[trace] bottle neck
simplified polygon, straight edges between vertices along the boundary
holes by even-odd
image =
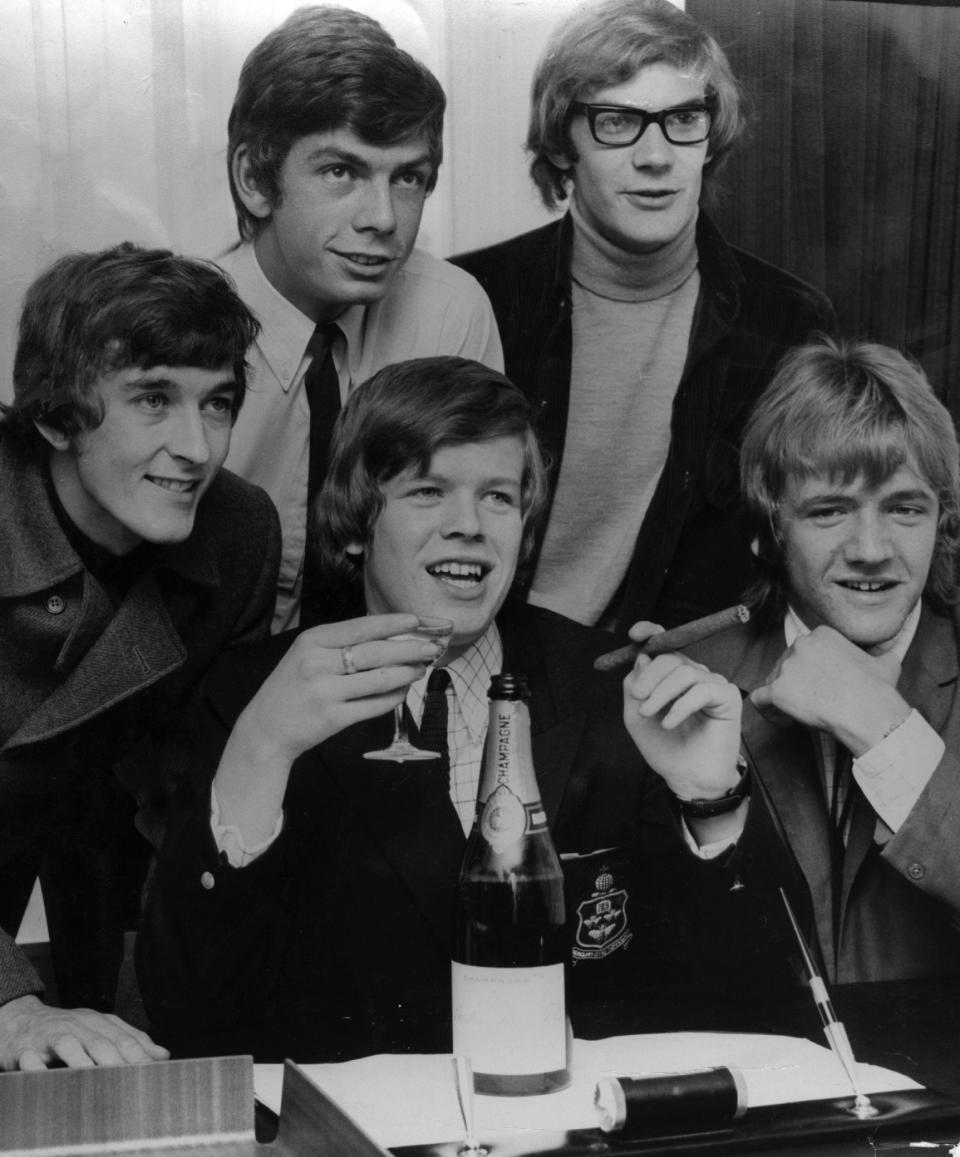
[[[491,699],[483,766],[478,798],[483,803],[498,788],[506,788],[525,805],[531,806],[539,803],[539,791],[533,767],[529,711],[523,699]]]

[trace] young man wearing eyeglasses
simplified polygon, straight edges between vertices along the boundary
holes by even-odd
[[[726,243],[701,208],[705,190],[743,129],[737,85],[722,50],[704,30],[667,0],[605,0],[577,10],[552,34],[534,76],[528,145],[533,178],[547,207],[570,206],[561,221],[455,260],[479,279],[491,299],[503,339],[507,375],[535,402],[541,440],[551,460],[551,511],[537,546],[528,599],[580,621],[624,631],[636,620],[649,619],[669,626],[737,601],[751,574],[752,558],[738,508],[737,449],[744,420],[784,351],[817,330],[833,330],[834,313],[824,294]]]

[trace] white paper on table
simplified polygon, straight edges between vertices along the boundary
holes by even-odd
[[[480,1136],[521,1131],[527,1142],[532,1130],[553,1134],[598,1126],[593,1100],[597,1079],[602,1076],[647,1076],[721,1065],[737,1067],[744,1073],[748,1107],[850,1096],[852,1092],[841,1066],[831,1051],[804,1038],[764,1034],[672,1033],[614,1037],[596,1041],[574,1040],[571,1085],[559,1092],[531,1097],[475,1097],[476,1132]],[[453,1063],[449,1054],[407,1055],[383,1054],[337,1064],[305,1064],[301,1069],[383,1147],[463,1140],[463,1129],[455,1091]],[[864,1091],[872,1093],[922,1087],[909,1078],[878,1066],[857,1064]],[[257,1099],[276,1112],[280,1110],[282,1065],[255,1065],[254,1085]]]

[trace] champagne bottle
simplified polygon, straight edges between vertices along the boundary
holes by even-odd
[[[456,936],[452,969],[453,1051],[471,1058],[476,1092],[513,1095],[543,1093],[563,1087],[570,1081],[564,987],[564,963],[567,952],[562,870],[546,822],[532,762],[527,686],[524,676],[495,675],[489,691],[490,713],[476,813],[460,873]]]

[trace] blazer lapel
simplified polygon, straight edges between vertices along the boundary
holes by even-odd
[[[535,617],[526,606],[512,606],[503,613],[499,622],[503,642],[505,670],[522,672],[527,675],[531,694],[529,703],[534,764],[541,798],[551,830],[555,825],[586,721],[582,692],[563,677],[570,667],[564,656],[555,653],[550,635],[538,629]]]
[[[811,896],[818,940],[827,974],[833,976],[835,959],[832,912],[831,858],[827,815],[814,736],[805,726],[789,721],[778,723],[764,718],[748,700],[744,703],[742,742],[774,821],[805,880]],[[728,677],[737,684],[746,695],[764,683],[786,647],[782,630],[779,626],[751,639],[749,626],[742,636],[745,641]]]
[[[358,820],[408,889],[425,922],[445,951],[449,948],[453,915],[453,898],[466,841],[446,785],[431,777],[429,764],[420,762],[402,763],[364,759],[364,752],[387,747],[393,735],[393,713],[345,730],[322,745],[319,754],[329,773],[352,804]],[[437,900],[446,895],[446,903]]]
[[[186,651],[161,598],[153,572],[147,571],[134,585],[123,602],[106,624],[102,632],[64,682],[25,720],[6,745],[8,749],[48,739],[80,724],[146,688],[180,666],[186,658]]]
[[[958,676],[958,648],[956,630],[953,622],[943,616],[935,614],[924,604],[916,634],[905,657],[898,689],[906,701],[919,709],[933,728],[942,735],[947,731],[955,695],[955,687]]]

